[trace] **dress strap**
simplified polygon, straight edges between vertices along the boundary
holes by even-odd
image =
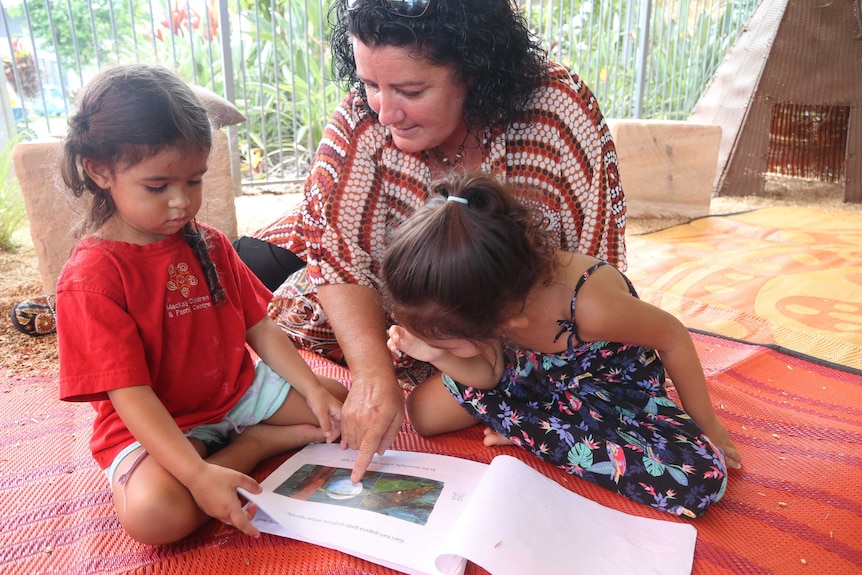
[[[570,332],[568,346],[570,352],[573,348],[573,338],[579,346],[583,343],[578,336],[575,315],[576,300],[579,291],[588,278],[599,268],[609,263],[603,261],[599,261],[584,271],[574,289],[570,307],[570,320],[558,320],[557,322],[561,329],[555,337],[554,343],[565,333]]]

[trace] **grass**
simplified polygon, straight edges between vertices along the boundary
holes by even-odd
[[[8,252],[14,250],[18,244],[14,237],[26,216],[26,211],[20,186],[12,168],[12,151],[16,141],[12,139],[5,144],[0,155],[0,251]]]

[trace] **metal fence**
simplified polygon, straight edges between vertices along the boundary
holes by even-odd
[[[242,184],[301,180],[327,120],[342,93],[331,77],[327,45],[329,0],[0,0],[0,47],[9,90],[0,90],[5,139],[62,136],[76,93],[93,73],[112,64],[133,61],[158,62],[169,66],[187,80],[210,89],[232,101],[247,119],[231,129],[231,140],[240,152]],[[758,4],[758,0],[518,0],[518,5],[553,60],[570,65],[593,88],[607,117],[681,120],[687,117],[723,57]]]

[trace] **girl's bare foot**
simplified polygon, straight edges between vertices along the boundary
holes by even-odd
[[[486,427],[484,430],[483,444],[487,447],[512,445],[514,444],[507,438],[494,431],[493,429]]]

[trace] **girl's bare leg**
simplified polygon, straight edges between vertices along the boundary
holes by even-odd
[[[123,485],[117,481],[136,459],[140,451],[135,451],[123,460],[116,473],[112,490],[116,512],[125,531],[134,539],[145,544],[155,545],[176,542],[189,535],[210,518],[200,510],[188,489],[162,467],[153,457],[144,456]],[[207,458],[208,462],[248,474],[263,460],[315,441],[323,442],[325,438],[321,429],[315,425],[303,424],[284,426],[260,424],[246,428],[241,434],[236,435],[228,445]],[[191,440],[202,457],[207,453],[202,442]]]
[[[144,544],[155,545],[178,541],[192,532],[207,520],[208,516],[201,512],[188,489],[169,473],[150,455],[143,457],[124,483],[118,483],[138,457],[142,447],[129,455],[121,462],[116,471],[112,488],[115,510],[124,529],[132,538]],[[191,440],[197,450],[203,456],[206,449],[200,441]]]
[[[287,398],[282,405],[265,423],[284,426],[303,423],[318,426],[319,422],[302,395],[293,388],[288,394]],[[343,402],[347,398],[348,391],[346,387],[336,380],[318,375],[321,384],[336,398]]]
[[[117,469],[112,490],[117,515],[126,532],[138,542],[154,545],[175,542],[189,535],[210,518],[198,508],[190,492],[152,457],[144,457],[124,484],[118,484],[117,479],[123,476],[139,455],[139,449],[126,457]],[[248,474],[261,462],[268,458],[314,442],[324,442],[325,438],[305,400],[299,393],[292,391],[283,405],[269,421],[246,428],[242,433],[232,436],[228,445],[207,458],[208,462]],[[320,379],[333,395],[342,401],[348,392],[343,385],[329,378]],[[206,449],[202,442],[192,439],[192,443],[202,457],[206,457]],[[280,424],[279,419],[286,420],[285,424]]]
[[[325,442],[325,437],[316,418],[302,395],[292,389],[284,402],[272,416],[263,422],[248,427],[238,434],[231,434],[229,445],[208,458],[209,462],[250,474],[255,466],[266,459],[314,442]],[[344,385],[331,378],[319,377],[322,383],[332,395],[342,401],[346,398],[347,390]]]
[[[464,429],[478,423],[452,396],[445,387],[440,374],[436,374],[423,382],[411,391],[406,400],[406,407],[409,420],[416,432],[423,436],[429,436]]]

